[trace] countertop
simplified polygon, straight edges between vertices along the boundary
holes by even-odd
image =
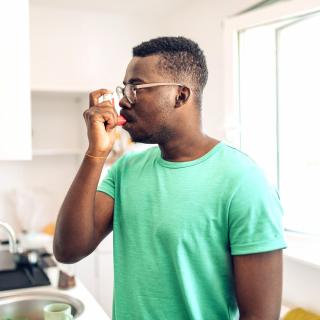
[[[0,291],[0,301],[2,296],[4,297],[11,293],[28,292],[32,292],[36,293],[38,291],[55,292],[59,292],[68,295],[72,296],[80,300],[84,305],[84,310],[82,314],[75,319],[84,320],[111,320],[107,315],[102,308],[77,277],[76,280],[76,285],[74,288],[63,290],[57,288],[59,269],[56,267],[52,267],[45,270],[51,282],[51,286],[43,286],[25,289],[10,290],[4,291]]]
[[[59,272],[58,268],[53,267],[46,270],[52,284],[51,288],[55,290],[59,290],[61,292],[72,296],[82,301],[85,307],[84,312],[76,319],[83,320],[111,320],[91,294],[81,282],[77,277],[76,280],[76,285],[74,288],[63,290],[57,289],[58,277],[58,272]]]
[[[111,320],[89,291],[81,282],[78,277],[76,280],[76,285],[74,288],[62,290],[63,289],[58,289],[58,285],[59,267],[52,267],[44,269],[50,280],[51,284],[50,286],[44,286],[36,287],[25,289],[19,289],[3,291],[0,291],[0,299],[5,296],[11,293],[18,293],[19,291],[28,292],[44,291],[49,292],[47,291],[59,292],[68,295],[72,296],[80,300],[84,305],[84,311],[80,316],[75,319],[80,320]],[[52,253],[52,237],[47,237],[46,242],[42,239],[40,247],[45,247],[48,253]],[[8,246],[0,245],[0,251],[4,250],[8,250]]]

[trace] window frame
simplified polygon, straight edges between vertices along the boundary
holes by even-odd
[[[240,147],[240,138],[239,81],[239,32],[244,30],[250,28],[294,18],[302,18],[316,12],[320,12],[320,0],[293,0],[289,2],[286,1],[277,3],[240,15],[227,18],[223,21],[224,43],[224,103],[225,107],[226,139],[236,147]]]
[[[239,36],[240,32],[250,28],[256,27],[292,19],[300,19],[315,13],[320,12],[320,0],[292,0],[275,3],[269,6],[254,10],[237,16],[229,17],[223,21],[224,59],[224,97],[225,119],[225,129],[226,127],[225,138],[229,143],[237,148],[241,149],[240,89],[240,75],[239,71],[240,63],[240,53]],[[290,231],[285,231],[288,247],[284,252],[286,257],[311,265],[316,266],[320,268],[320,257],[314,256],[314,248],[320,248],[320,236],[313,236]]]

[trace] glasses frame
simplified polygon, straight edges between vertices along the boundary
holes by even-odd
[[[176,86],[185,87],[183,84],[167,82],[159,82],[161,83],[157,83],[137,84],[133,84],[129,83],[124,86],[125,87],[119,86],[116,87],[116,92],[120,101],[121,98],[121,95],[125,97],[130,103],[131,104],[135,103],[137,99],[136,91],[140,89],[152,87],[161,86]],[[129,98],[127,94],[126,93],[126,88],[130,87],[132,91],[134,96],[133,100]]]

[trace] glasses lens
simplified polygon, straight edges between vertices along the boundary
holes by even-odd
[[[124,94],[123,95],[124,88],[123,88],[119,86],[117,87],[116,88],[116,92],[119,100],[121,100],[123,98]]]
[[[126,87],[119,87],[121,86],[116,87],[116,92],[119,99],[120,100],[125,96],[131,104],[135,102],[135,96],[136,96],[134,87],[132,84],[128,84],[124,86]]]
[[[134,103],[135,99],[135,90],[133,85],[131,84],[127,84],[124,89],[124,94],[129,101],[130,103]]]

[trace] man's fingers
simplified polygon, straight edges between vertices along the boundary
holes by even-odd
[[[110,94],[113,92],[107,89],[100,89],[95,91],[94,91],[89,94],[89,107],[91,107],[97,105],[99,102],[99,97],[105,94]]]
[[[87,122],[106,122],[106,128],[110,129],[115,127],[117,125],[118,121],[118,117],[116,113],[112,110],[110,108],[106,108],[96,106],[92,107],[91,107],[84,112],[83,115]]]
[[[110,112],[104,112],[102,115],[106,122],[106,129],[111,129],[115,127],[116,127],[118,120],[117,122],[117,117],[114,113]]]

